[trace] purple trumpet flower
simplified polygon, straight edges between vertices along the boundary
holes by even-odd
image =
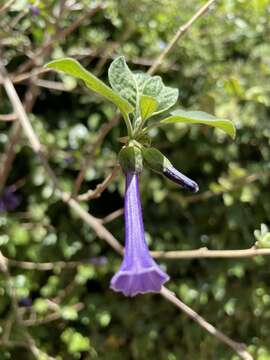
[[[122,292],[126,296],[133,296],[140,294],[151,292],[159,292],[163,284],[169,280],[169,276],[163,272],[150,255],[148,247],[145,240],[139,187],[138,173],[134,172],[126,172],[126,179],[125,204],[124,206],[125,224],[125,249],[124,258],[119,270],[112,278],[110,286],[114,291]]]

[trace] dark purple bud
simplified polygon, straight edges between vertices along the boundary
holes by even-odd
[[[38,16],[40,13],[40,8],[32,4],[28,4],[27,6],[28,8],[31,12],[33,16]]]
[[[165,176],[172,181],[180,185],[184,188],[188,190],[194,192],[198,192],[199,188],[198,184],[174,168],[170,161],[158,150],[154,148],[143,148],[142,150],[143,158],[146,164],[154,171]]]
[[[114,291],[122,292],[126,296],[134,296],[138,294],[153,292],[160,292],[162,285],[169,280],[169,276],[163,272],[150,255],[145,239],[140,196],[139,189],[138,174],[134,173],[126,173],[126,186],[124,211],[125,215],[125,249],[123,261],[119,270],[112,278],[110,286]]]
[[[168,167],[166,167],[163,172],[164,177],[165,176],[172,181],[178,184],[184,188],[190,191],[194,192],[198,192],[199,188],[198,184],[194,181],[189,178],[180,172],[172,166]]]
[[[0,196],[0,212],[9,211],[13,210],[20,205],[20,197],[13,192],[12,187],[8,187],[6,188],[5,188]]]

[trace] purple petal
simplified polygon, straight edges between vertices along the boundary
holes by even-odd
[[[125,252],[123,261],[119,270],[112,279],[110,287],[114,290],[121,292],[127,296],[134,296],[140,293],[159,292],[163,284],[169,280],[169,276],[163,272],[150,255],[145,239],[144,233],[144,229],[138,179],[138,174],[134,173],[126,173],[126,180],[125,207]]]

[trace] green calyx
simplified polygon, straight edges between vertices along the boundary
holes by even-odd
[[[121,166],[124,173],[134,172],[137,173],[141,173],[143,169],[143,158],[141,149],[138,143],[136,142],[130,142],[132,143],[128,145],[123,147],[119,153],[118,158],[119,156],[119,162]]]
[[[142,153],[144,162],[149,166],[149,168],[158,173],[162,174],[164,169],[173,165],[171,163],[158,149],[151,147],[149,148],[142,148]]]

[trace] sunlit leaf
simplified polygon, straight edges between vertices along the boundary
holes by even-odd
[[[228,134],[234,139],[236,131],[234,124],[229,120],[216,117],[205,112],[199,111],[187,111],[178,109],[180,110],[173,111],[171,116],[160,121],[161,124],[178,123],[183,123],[200,124],[212,126],[218,128],[222,130]]]
[[[143,94],[140,98],[140,108],[141,116],[142,120],[145,120],[149,118],[156,110],[158,106],[158,103],[156,99],[152,97],[144,95]]]
[[[135,106],[137,102],[138,90],[136,81],[134,75],[128,67],[123,56],[120,56],[112,62],[109,68],[108,73],[109,81],[111,86],[121,97],[125,99],[130,103]]]
[[[157,76],[155,76],[150,78],[145,82],[143,90],[143,94],[153,97],[157,97],[159,95],[163,88],[164,86],[161,77]]]
[[[159,105],[157,111],[154,113],[157,114],[161,113],[172,107],[177,101],[179,94],[179,93],[178,89],[164,86],[163,88],[157,97],[157,98]]]
[[[135,81],[136,81],[139,92],[143,93],[142,92],[145,84],[151,77],[149,74],[142,72],[133,72],[134,78],[135,76]]]
[[[120,110],[123,114],[127,114],[133,111],[133,107],[128,101],[124,99],[104,83],[95,76],[83,68],[81,64],[75,60],[71,58],[63,58],[56,60],[52,61],[45,65],[46,68],[50,68],[56,70],[61,71],[67,74],[83,80],[87,86],[89,88],[93,91],[101,95],[116,105]]]

